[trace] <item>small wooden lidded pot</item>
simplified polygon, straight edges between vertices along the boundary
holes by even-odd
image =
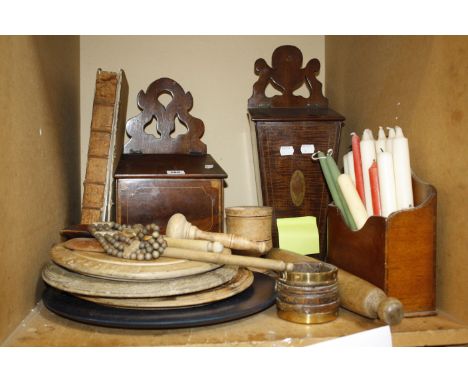
[[[293,271],[287,272],[283,272],[277,282],[277,296],[276,303],[278,316],[283,319],[297,323],[308,324],[324,323],[336,319],[338,315],[339,302],[337,276],[337,268],[331,264],[323,263],[297,263]]]
[[[272,248],[272,216],[273,208],[264,206],[242,206],[240,207],[230,207],[225,209],[226,217],[226,227],[227,233],[236,235],[258,242],[266,242],[268,250]],[[256,256],[261,256],[262,254],[256,251],[244,250],[237,250],[233,252],[239,255]]]

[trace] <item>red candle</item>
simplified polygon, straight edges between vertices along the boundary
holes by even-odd
[[[364,205],[365,205],[364,181],[363,179],[362,164],[360,148],[360,139],[358,135],[352,132],[352,147],[354,167],[355,174],[356,188],[359,195]]]
[[[380,192],[379,186],[378,169],[375,159],[372,164],[369,168],[369,175],[371,191],[372,201],[373,215],[381,216]]]

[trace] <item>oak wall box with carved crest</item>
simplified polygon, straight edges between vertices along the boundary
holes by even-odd
[[[316,77],[320,69],[319,59],[312,59],[302,69],[303,57],[301,52],[297,47],[287,45],[276,48],[272,55],[272,63],[271,67],[262,59],[258,59],[254,66],[258,79],[253,86],[253,93],[248,102],[248,109],[251,122],[252,141],[256,171],[257,192],[260,204],[273,207],[273,245],[278,247],[278,233],[276,223],[276,218],[307,216],[311,215],[317,218],[320,242],[320,258],[326,258],[326,215],[330,197],[318,161],[311,161],[311,154],[318,150],[325,152],[329,149],[333,149],[333,157],[337,159],[340,136],[344,117],[329,108],[327,99],[322,95],[322,85]],[[276,89],[280,94],[269,97],[264,93],[269,85]],[[307,88],[308,98],[295,94],[303,85]]]
[[[189,113],[193,105],[192,95],[184,90],[176,81],[168,78],[160,78],[149,85],[146,92],[140,91],[137,97],[137,103],[141,113],[127,121],[126,131],[130,139],[126,144],[115,175],[117,200],[116,219],[120,224],[153,223],[159,224],[163,233],[169,217],[178,212],[185,215],[189,221],[203,230],[219,232],[223,231],[224,191],[224,179],[228,176],[215,160],[207,152],[207,146],[200,140],[204,133],[204,122]],[[176,118],[188,130],[180,135],[176,131]],[[154,119],[156,123],[156,135],[145,131]],[[161,95],[169,95],[172,99],[165,106]]]

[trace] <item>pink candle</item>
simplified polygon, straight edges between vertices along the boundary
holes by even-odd
[[[358,193],[364,205],[365,205],[365,200],[364,183],[362,169],[362,164],[360,148],[360,139],[358,135],[354,133],[351,133],[352,137],[352,145],[353,159],[355,175],[356,187]]]
[[[378,172],[378,168],[375,159],[369,169],[369,173],[370,185],[371,189],[372,201],[373,215],[379,216],[381,215],[380,194],[379,185]]]

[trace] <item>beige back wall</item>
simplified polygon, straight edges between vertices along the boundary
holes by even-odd
[[[139,113],[136,103],[136,96],[139,90],[145,90],[151,82],[161,77],[169,77],[179,82],[185,91],[190,91],[194,99],[194,105],[191,114],[203,120],[205,125],[205,134],[202,139],[207,145],[208,151],[228,174],[227,185],[225,192],[225,206],[244,205],[255,205],[257,202],[247,110],[247,99],[252,95],[252,86],[258,77],[254,74],[254,63],[257,58],[264,58],[270,65],[272,51],[280,45],[291,44],[300,48],[303,52],[305,65],[309,59],[316,57],[322,62],[322,69],[319,79],[324,80],[324,36],[138,36],[108,37],[81,36],[81,176],[83,181],[85,173],[95,76],[97,68],[114,71],[125,70],[129,85],[129,98],[127,119]]]
[[[42,289],[40,273],[43,265],[48,259],[51,246],[60,240],[59,230],[77,220],[80,212],[79,199],[80,194],[79,177],[79,37],[52,37],[2,36],[0,40],[0,118],[2,125],[0,129],[0,212],[0,286],[0,342],[15,328],[35,304]]]
[[[401,126],[409,139],[412,169],[417,175],[435,186],[438,192],[437,300],[439,308],[462,320],[468,320],[468,294],[466,286],[468,275],[468,234],[467,223],[468,209],[467,198],[468,187],[466,151],[468,147],[468,37],[336,37],[326,37],[326,53],[327,71],[326,75],[327,93],[331,106],[346,116],[346,126],[342,134],[341,153],[350,143],[350,132],[355,131],[360,134],[366,128],[370,128],[376,134],[378,126]]]

